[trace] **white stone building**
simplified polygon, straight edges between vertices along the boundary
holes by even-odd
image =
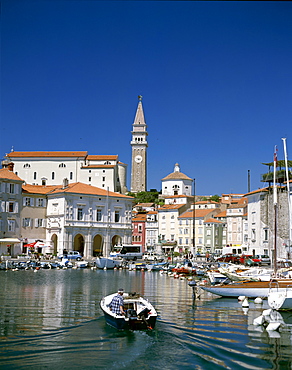
[[[54,246],[54,253],[62,253],[64,249],[68,251],[75,250],[79,251],[87,258],[102,254],[107,257],[115,245],[122,244],[131,244],[132,234],[132,197],[127,196],[102,189],[89,185],[81,183],[75,183],[69,184],[65,182],[62,186],[57,186],[53,191],[48,194],[47,213],[47,234],[46,239],[51,240]]]
[[[90,155],[85,151],[49,152],[51,151],[41,152],[21,152],[13,151],[6,155],[4,162],[14,162],[14,172],[28,184],[37,185],[57,185],[62,184],[64,179],[67,179],[69,183],[81,182],[90,185],[105,189],[109,188],[110,191],[116,192],[127,193],[126,180],[127,166],[119,161],[118,155]]]
[[[162,196],[166,198],[170,196],[175,196],[179,195],[188,196],[192,196],[192,186],[193,180],[189,177],[181,172],[180,171],[180,167],[178,163],[176,163],[174,168],[174,172],[168,175],[162,179]]]

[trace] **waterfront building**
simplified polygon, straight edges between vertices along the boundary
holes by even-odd
[[[126,175],[127,165],[119,161],[118,155],[88,155],[88,151],[49,151],[37,152],[33,151],[29,152],[12,151],[7,154],[4,161],[12,161],[14,164],[14,172],[28,184],[37,185],[58,185],[63,183],[64,179],[67,179],[68,183],[82,182],[83,183],[105,189],[109,188],[110,191],[117,192],[124,194],[127,192],[126,181]]]
[[[275,215],[274,210],[273,187],[266,187],[250,192],[245,195],[248,199],[248,250],[250,254],[269,254],[274,260],[275,230]],[[280,186],[277,189],[278,206],[277,207],[277,236],[276,240],[277,246],[277,258],[284,258],[291,257],[291,252],[290,248],[291,242],[289,238],[289,230],[291,227],[291,221],[288,216],[289,212],[288,207],[288,199],[286,187]],[[292,184],[291,182],[290,189],[290,198],[291,196]]]
[[[0,222],[0,255],[8,255],[15,256],[21,252],[21,241],[20,237],[21,227],[20,216],[22,201],[22,192],[21,187],[23,183],[23,180],[13,172],[13,164],[7,162],[7,167],[0,169],[0,203],[1,207]]]
[[[127,244],[131,244],[132,236],[132,197],[113,192],[86,184],[80,183],[68,183],[65,181],[62,186],[58,186],[47,195],[47,214],[46,239],[51,240],[54,246],[54,253],[62,253],[64,249],[68,251],[73,250],[77,250],[87,258],[99,255],[108,256],[113,249],[115,245]]]
[[[46,240],[47,212],[47,194],[51,192],[56,186],[46,186],[26,184],[22,186],[22,198],[21,221],[21,235],[23,242],[23,252],[26,254],[25,245],[37,242],[38,241],[42,243],[42,247],[36,252],[43,253],[53,253],[53,247],[50,240]]]
[[[212,219],[220,212],[220,208],[217,207],[217,203],[214,204],[206,202],[197,202],[190,208],[179,216],[178,245],[179,252],[194,252],[198,253],[215,252],[215,236],[213,239],[205,237],[210,234],[205,231],[205,221]],[[222,242],[222,232],[216,234],[218,247]],[[222,228],[224,224],[220,221],[213,221],[211,223]],[[192,251],[193,245],[193,238],[195,238],[196,251]],[[210,230],[216,227],[210,226]],[[210,237],[215,234],[211,232]],[[208,240],[208,243],[205,241]]]
[[[146,233],[146,249],[150,251],[154,251],[159,253],[163,252],[158,244],[158,237],[159,233],[158,222],[158,212],[156,211],[148,211],[146,217],[145,229]]]
[[[243,197],[234,202],[230,203],[226,211],[227,231],[227,244],[232,247],[236,249],[237,253],[242,253],[246,251],[247,237],[247,211],[248,203],[247,198]]]
[[[145,252],[146,248],[145,249],[146,241],[146,223],[147,213],[145,212],[138,212],[132,219],[132,244],[139,245],[141,245],[142,249],[142,252]]]
[[[147,127],[144,115],[142,103],[142,96],[138,96],[139,101],[133,125],[131,145],[132,149],[131,174],[131,192],[135,193],[143,191],[147,191],[147,149],[148,145],[147,140],[148,133],[147,132]]]

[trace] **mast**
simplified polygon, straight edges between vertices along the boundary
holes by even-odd
[[[288,258],[290,258],[290,252],[292,236],[291,219],[291,211],[290,196],[289,177],[288,164],[287,153],[286,142],[286,138],[282,138],[283,142],[284,150],[284,154],[286,173],[287,188],[288,204],[288,229],[289,227],[288,240],[289,254]]]
[[[273,193],[274,213],[274,273],[276,277],[277,267],[277,195],[276,178],[277,158],[277,146],[275,146],[274,153],[274,167],[273,186]]]

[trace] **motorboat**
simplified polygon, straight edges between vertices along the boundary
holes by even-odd
[[[95,265],[100,269],[112,269],[120,267],[122,263],[122,260],[109,257],[97,257],[95,261]]]
[[[148,263],[146,266],[147,270],[150,271],[159,271],[165,267],[167,267],[168,263],[166,262],[158,262],[154,263]]]
[[[124,303],[124,307],[125,315],[120,315],[113,313],[109,307],[112,300],[116,293],[105,296],[100,302],[100,306],[104,314],[105,319],[107,323],[117,329],[122,330],[136,330],[153,329],[155,326],[157,317],[157,313],[155,309],[151,303],[145,298],[139,294],[135,292],[135,293],[123,293]]]
[[[291,285],[286,287],[287,288],[283,290],[279,290],[279,287],[277,283],[273,285],[272,284],[268,295],[268,303],[271,308],[278,311],[281,310],[292,310],[292,283]]]

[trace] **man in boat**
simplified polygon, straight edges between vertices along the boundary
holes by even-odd
[[[119,289],[117,295],[113,297],[113,298],[110,304],[109,303],[109,308],[110,308],[112,312],[118,315],[125,315],[124,308],[123,309],[124,303],[123,295],[124,291],[123,289]]]

